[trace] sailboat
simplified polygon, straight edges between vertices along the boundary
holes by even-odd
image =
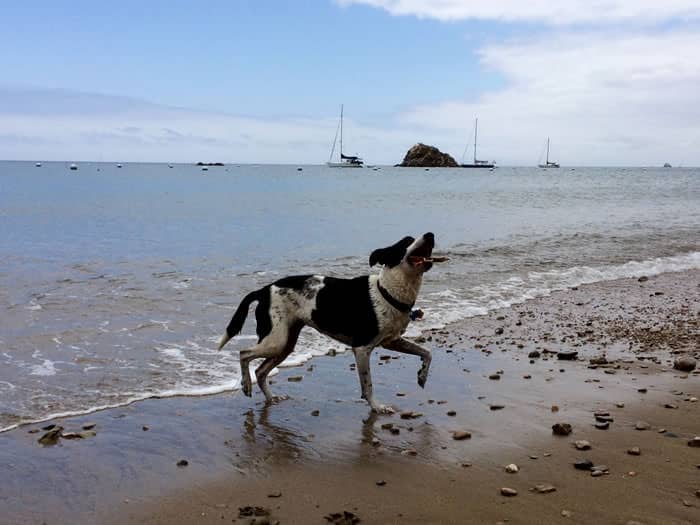
[[[538,167],[543,168],[560,168],[560,167],[559,163],[552,161],[549,160],[550,139],[549,140],[549,136],[547,140],[546,153],[546,160],[545,164],[538,164]]]
[[[482,160],[478,160],[476,156],[477,146],[477,139],[478,121],[478,117],[475,120],[474,145],[473,163],[461,164],[460,163],[460,167],[465,168],[494,168],[496,163],[492,160],[491,162]],[[468,146],[468,144],[465,148],[465,153]]]
[[[338,130],[336,131],[336,135],[333,142],[333,146],[326,166],[340,168],[360,168],[364,167],[364,162],[359,156],[348,156],[343,153],[343,105],[341,105],[341,109],[339,126],[340,142],[340,153],[339,162],[334,162],[333,159],[336,143],[338,136]]]

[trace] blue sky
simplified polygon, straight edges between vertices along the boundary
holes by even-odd
[[[700,76],[700,62],[691,50],[700,48],[698,24],[700,9],[688,0],[670,0],[662,7],[649,1],[599,0],[563,0],[555,4],[527,6],[514,0],[376,0],[230,1],[212,2],[48,2],[14,3],[3,6],[0,44],[0,158],[39,159],[186,161],[205,159],[239,162],[325,162],[342,102],[346,107],[346,134],[350,152],[363,154],[371,163],[394,163],[417,141],[431,143],[459,157],[472,130],[474,116],[480,116],[480,155],[507,164],[535,164],[548,134],[559,159],[566,164],[656,164],[667,161],[700,165],[700,138],[696,86]]]

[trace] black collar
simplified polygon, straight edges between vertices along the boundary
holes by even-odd
[[[415,303],[410,304],[401,302],[396,299],[380,284],[379,280],[377,280],[377,285],[380,292],[384,299],[393,307],[401,312],[406,313],[410,313]]]

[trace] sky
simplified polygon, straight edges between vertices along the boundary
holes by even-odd
[[[547,137],[551,137],[551,158],[569,166],[700,165],[700,2],[696,0],[403,0],[258,0],[63,2],[37,0],[3,4],[0,30],[0,159],[31,160],[274,163],[322,163],[328,160],[338,123],[340,104],[345,104],[344,153],[361,155],[370,164],[398,163],[416,142],[431,144],[461,160],[471,158],[475,118],[479,118],[478,157],[505,165],[533,165],[541,161]]]

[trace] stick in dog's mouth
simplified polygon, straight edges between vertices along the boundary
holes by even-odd
[[[410,256],[406,259],[413,264],[417,264],[426,262],[439,263],[450,261],[449,257],[443,256],[424,257],[422,256]]]

